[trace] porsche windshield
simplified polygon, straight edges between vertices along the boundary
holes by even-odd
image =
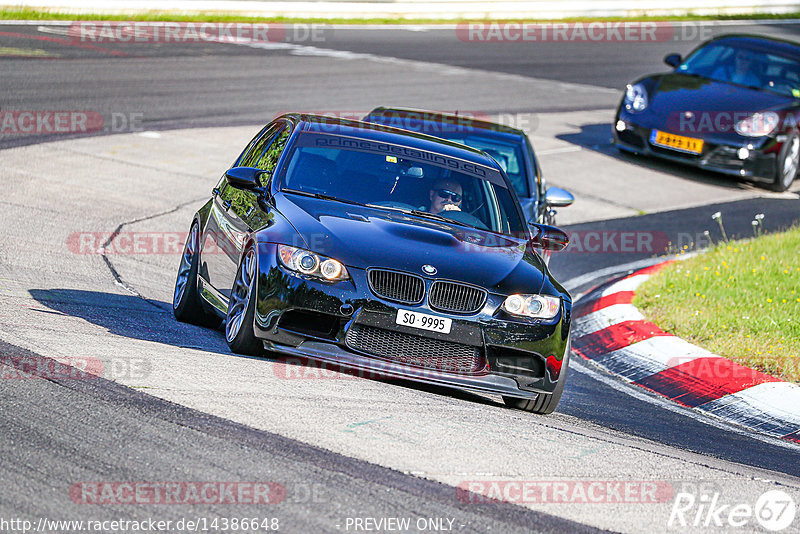
[[[781,55],[766,53],[734,43],[714,44],[699,49],[678,67],[678,72],[702,76],[713,80],[737,84],[790,96],[800,99],[800,62]]]
[[[430,218],[443,218],[458,224],[500,233],[520,235],[525,230],[514,200],[498,170],[467,161],[421,150],[364,139],[311,133],[303,133],[299,138],[289,160],[281,187],[284,192],[297,192],[393,210],[398,210]]]

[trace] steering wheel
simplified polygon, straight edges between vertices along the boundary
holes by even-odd
[[[488,230],[488,227],[478,218],[466,212],[455,210],[450,211],[444,211],[440,213],[441,216],[481,229]]]

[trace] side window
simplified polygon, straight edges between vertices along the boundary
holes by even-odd
[[[251,153],[252,150],[256,143],[262,139],[269,131],[273,131],[276,129],[276,125],[272,125],[268,124],[261,129],[258,134],[255,135],[234,162],[232,166],[239,166],[246,156]]]
[[[285,122],[280,122],[264,132],[262,136],[252,141],[250,146],[237,165],[253,167],[268,171],[273,172],[280,156],[289,138],[291,131],[290,125]],[[253,192],[239,189],[226,183],[220,194],[221,200],[230,202],[230,210],[254,228],[259,228],[265,225],[273,217],[258,209],[256,196]],[[267,186],[272,174],[264,174],[261,178],[261,186]]]
[[[261,155],[269,144],[286,125],[282,122],[269,127],[259,138],[252,141],[246,152],[238,163],[238,166],[254,167]]]
[[[543,197],[545,192],[546,187],[542,177],[542,173],[535,155],[534,149],[529,139],[526,139],[526,145],[528,153],[528,156],[531,160],[533,171],[534,190],[530,192],[530,197],[536,199],[539,197]],[[517,189],[518,195],[525,196],[519,193]]]
[[[278,161],[286,145],[291,133],[291,129],[288,125],[284,125],[283,129],[270,139],[270,143],[263,148],[263,151],[258,158],[250,166],[252,166],[266,171],[270,174],[261,175],[262,186],[266,186],[273,174]]]

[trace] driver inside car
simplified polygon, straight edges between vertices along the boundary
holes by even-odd
[[[442,180],[435,183],[434,187],[429,192],[430,200],[430,204],[427,210],[429,213],[438,214],[444,211],[460,211],[463,192],[462,187],[458,182],[451,180]]]
[[[728,64],[719,66],[712,74],[713,78],[724,80],[743,85],[754,87],[761,87],[762,83],[757,73],[759,62],[758,56],[753,52],[746,50],[740,49],[735,51],[732,65]]]

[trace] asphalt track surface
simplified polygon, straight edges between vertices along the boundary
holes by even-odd
[[[347,518],[452,517],[457,531],[590,531],[596,527],[628,532],[666,530],[670,504],[476,504],[459,501],[454,485],[466,480],[662,480],[674,486],[715,487],[725,502],[752,502],[767,489],[780,488],[800,501],[799,449],[712,422],[637,390],[586,363],[575,361],[558,413],[542,419],[503,409],[497,399],[408,384],[365,380],[275,380],[293,366],[281,360],[238,358],[228,352],[221,333],[177,324],[168,309],[176,255],[83,257],[64,252],[71,231],[157,231],[181,229],[221,171],[257,127],[281,112],[296,109],[354,115],[385,104],[509,115],[526,120],[550,182],[575,191],[578,201],[559,215],[570,231],[657,231],[676,246],[696,247],[705,229],[720,239],[708,216],[716,210],[725,213],[728,234],[747,236],[754,213],[765,213],[766,230],[779,230],[800,219],[797,194],[774,195],[739,182],[676,166],[618,155],[608,144],[608,119],[625,82],[659,68],[664,53],[689,51],[696,41],[648,43],[463,43],[448,29],[390,30],[323,28],[324,40],[263,48],[225,44],[103,44],[91,49],[65,40],[63,26],[5,25],[0,28],[0,100],[1,110],[93,110],[109,121],[112,115],[134,117],[147,135],[121,127],[118,136],[11,135],[0,138],[0,159],[9,175],[1,226],[6,237],[0,247],[2,356],[95,357],[110,365],[143,361],[145,373],[112,373],[109,380],[1,380],[0,518],[90,519],[272,516],[280,518],[283,532],[347,531]],[[280,481],[288,491],[284,502],[267,508],[244,505],[86,505],[70,499],[67,488],[80,481],[164,481]],[[555,254],[552,269],[577,294],[652,253]],[[800,31],[796,24],[712,28],[790,36]]]

